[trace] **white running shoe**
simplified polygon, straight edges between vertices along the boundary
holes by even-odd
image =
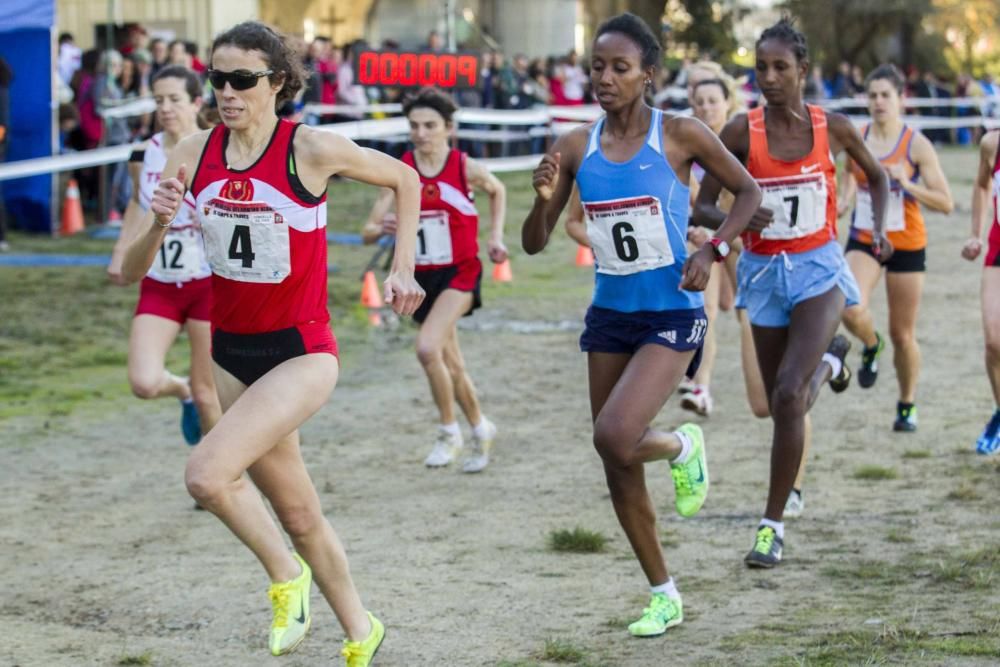
[[[680,382],[677,389],[677,393],[683,396],[693,391],[697,386],[692,379],[685,376]]]
[[[791,491],[787,500],[783,515],[784,518],[799,518],[802,514],[804,510],[804,500],[801,494],[794,490]]]
[[[473,432],[473,441],[470,453],[463,461],[463,472],[468,473],[477,473],[482,471],[489,464],[490,454],[497,431],[495,424],[490,421],[484,416],[482,419],[485,424],[487,433],[485,437],[481,438],[476,435],[475,430]]]
[[[683,395],[680,404],[681,408],[694,412],[699,415],[705,417],[709,416],[713,408],[713,401],[710,393],[708,387],[701,385],[696,385],[693,390]]]
[[[432,450],[423,463],[428,467],[443,467],[448,465],[452,462],[463,447],[463,442],[461,434],[454,435],[442,429],[439,429],[438,435]]]

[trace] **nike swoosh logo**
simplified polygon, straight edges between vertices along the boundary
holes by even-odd
[[[801,166],[801,174],[806,174],[810,173],[821,166],[820,164],[816,164],[808,166]]]
[[[644,165],[640,165],[639,169],[641,170],[645,170],[653,166],[652,164],[646,164]]]
[[[699,483],[704,482],[705,477],[704,474],[704,470],[701,464],[700,459],[699,462],[699,476],[697,480],[695,480]]]
[[[306,620],[306,617],[304,609],[304,601],[300,601],[300,612],[299,616],[295,620],[301,624],[305,624]]]

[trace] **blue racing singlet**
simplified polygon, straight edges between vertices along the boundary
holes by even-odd
[[[679,180],[665,157],[662,146],[662,111],[653,108],[646,142],[634,157],[623,163],[609,161],[600,150],[600,137],[605,118],[597,120],[591,132],[586,153],[575,177],[587,219],[587,233],[595,254],[595,288],[592,305],[622,312],[679,310],[703,307],[702,293],[679,290],[683,266],[687,256],[686,238],[689,216],[689,187]]]

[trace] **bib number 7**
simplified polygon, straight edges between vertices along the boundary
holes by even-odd
[[[795,227],[798,221],[799,201],[799,195],[793,195],[784,197],[783,198],[783,202],[788,205],[785,211],[788,221],[789,227]]]

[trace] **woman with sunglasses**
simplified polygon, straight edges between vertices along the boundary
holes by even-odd
[[[180,399],[182,406],[181,430],[188,444],[195,445],[221,417],[221,411],[213,377],[210,348],[211,276],[192,196],[188,193],[176,219],[164,237],[152,266],[143,278],[129,338],[128,377],[133,393],[143,399],[174,397]],[[199,131],[197,122],[201,102],[201,83],[193,71],[180,66],[169,66],[160,70],[151,83],[156,107],[156,118],[163,131],[150,138],[143,150],[133,152],[129,165],[133,181],[133,195],[126,211],[120,236],[114,248],[108,270],[111,281],[122,285],[122,263],[127,247],[142,233],[154,190],[169,155],[181,140]],[[165,367],[166,354],[182,329],[186,328],[191,349],[190,379],[171,374]]]
[[[338,380],[337,343],[330,329],[327,302],[326,187],[332,174],[393,189],[400,211],[393,268],[385,284],[386,299],[399,314],[413,314],[424,294],[413,278],[415,240],[419,207],[419,182],[414,170],[382,154],[359,147],[343,137],[278,119],[276,109],[302,88],[306,73],[294,49],[275,31],[257,22],[244,22],[224,32],[213,41],[210,76],[223,125],[185,139],[172,151],[153,197],[147,230],[129,249],[122,271],[128,279],[146,271],[182,205],[187,189],[194,196],[213,276],[212,349],[216,382],[224,413],[217,425],[191,453],[185,474],[188,490],[201,506],[217,515],[260,561],[272,583],[268,591],[273,611],[269,647],[276,656],[296,649],[310,627],[309,596],[313,577],[347,634],[343,650],[348,667],[366,667],[383,639],[383,626],[364,606],[353,584],[343,546],[322,512],[319,497],[305,467],[299,445],[298,427],[324,404]],[[264,494],[296,550],[290,553],[260,494]]]
[[[463,473],[479,473],[487,467],[497,427],[483,414],[474,384],[467,372],[458,339],[457,321],[481,307],[480,285],[483,269],[478,254],[478,215],[473,199],[473,188],[486,193],[490,201],[491,225],[487,255],[495,264],[507,260],[507,250],[503,242],[506,193],[503,183],[480,163],[448,145],[457,108],[450,96],[434,88],[424,88],[403,103],[403,112],[408,121],[414,149],[403,154],[402,161],[418,170],[422,183],[416,278],[428,295],[412,317],[420,325],[415,348],[428,380],[440,419],[436,442],[423,463],[430,468],[448,467],[464,447],[462,433],[454,414],[457,401],[471,428],[472,443],[462,462]],[[394,204],[393,191],[385,189],[375,203],[362,232],[364,240],[370,244],[384,234],[396,232],[395,216],[390,213]]]

